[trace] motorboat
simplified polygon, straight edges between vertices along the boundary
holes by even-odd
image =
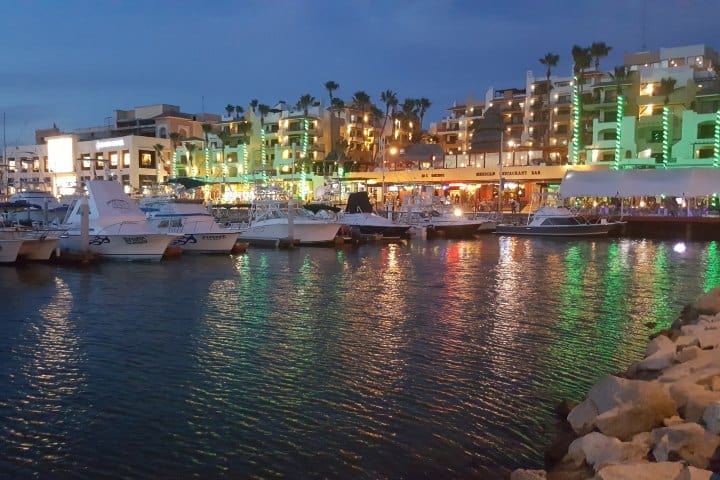
[[[408,223],[394,221],[390,219],[379,215],[374,212],[366,191],[350,193],[345,211],[339,216],[339,220],[345,228],[349,230],[352,235],[358,234],[363,235],[377,235],[386,238],[402,238],[408,236],[408,232],[411,227]]]
[[[420,198],[408,198],[404,206],[405,210],[398,213],[398,219],[411,225],[413,229],[422,229],[428,237],[463,238],[471,238],[478,233],[494,231],[497,224],[495,220],[489,217],[471,217],[458,206],[433,200],[428,200]]]
[[[230,253],[238,239],[238,231],[219,225],[208,209],[202,203],[181,201],[170,198],[164,198],[158,199],[150,197],[140,200],[140,209],[145,213],[150,224],[162,232],[179,235],[170,243],[171,247],[180,247],[184,252],[191,253],[221,254]]]
[[[145,215],[123,190],[123,186],[119,182],[103,180],[86,181],[87,196],[75,200],[62,225],[68,232],[60,238],[61,255],[65,253],[76,254],[94,254],[104,259],[123,260],[132,261],[137,260],[160,261],[169,245],[178,235],[165,233],[150,225]],[[83,211],[85,206],[89,211],[83,220]]]
[[[38,229],[30,227],[17,225],[13,226],[0,226],[0,240],[20,240],[22,243],[17,256],[25,260],[41,261],[45,261],[50,259],[57,248],[62,231],[60,230],[50,230]]]
[[[2,205],[6,211],[6,220],[13,223],[19,223],[25,225],[57,223],[61,222],[66,214],[70,203],[60,202],[50,191],[36,190],[26,190],[14,194],[9,197],[9,203]]]
[[[19,253],[23,243],[23,241],[18,239],[0,239],[0,263],[14,263],[17,259]]]
[[[240,228],[238,239],[242,242],[247,242],[253,244],[264,244],[277,246],[282,243],[311,245],[316,244],[328,244],[334,242],[340,228],[340,224],[335,218],[324,215],[317,215],[304,208],[297,201],[279,197],[271,198],[267,196],[257,198],[252,202],[249,212],[249,220],[247,225]]]
[[[625,222],[609,221],[602,219],[595,223],[591,223],[584,218],[575,214],[565,207],[559,206],[543,206],[529,216],[528,224],[498,224],[494,233],[505,235],[530,235],[575,237],[582,236],[605,236]]]

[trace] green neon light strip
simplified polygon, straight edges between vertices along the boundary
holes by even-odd
[[[662,147],[663,161],[664,168],[667,168],[667,164],[669,160],[670,155],[669,124],[669,115],[670,111],[668,106],[663,106],[662,117],[663,139]]]
[[[616,131],[615,152],[615,156],[614,169],[618,170],[620,167],[621,150],[622,128],[622,120],[624,116],[624,98],[621,94],[617,98],[616,123]]]
[[[208,178],[209,176],[209,149],[207,146],[205,149],[205,160],[204,164],[205,168],[205,177]]]
[[[574,77],[573,88],[572,92],[573,96],[573,137],[572,142],[573,150],[571,162],[574,165],[578,164],[580,143],[580,109],[579,86],[579,81],[578,77]]]
[[[714,167],[720,167],[720,110],[718,110],[716,114],[715,122],[714,145]]]

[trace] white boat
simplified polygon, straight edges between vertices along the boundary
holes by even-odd
[[[60,238],[61,253],[82,254],[89,252],[105,259],[122,260],[136,260],[159,261],[169,245],[177,236],[161,232],[149,224],[144,213],[140,209],[123,191],[122,185],[114,181],[94,180],[86,182],[89,230],[84,236],[82,230],[82,209],[85,199],[75,201],[62,226],[67,229],[67,235]]]
[[[260,199],[253,202],[250,209],[248,225],[241,229],[238,235],[240,241],[258,244],[278,245],[282,243],[295,244],[326,244],[334,242],[340,228],[340,224],[337,220],[320,215],[316,215],[302,207],[298,202],[292,200],[274,199]]]
[[[219,225],[206,207],[199,203],[193,202],[179,202],[173,199],[160,199],[149,198],[140,200],[140,208],[147,216],[149,223],[162,232],[180,235],[169,244],[181,248],[184,252],[193,253],[217,253],[222,254],[231,252],[238,238],[238,231]]]
[[[387,238],[398,238],[407,236],[411,225],[403,222],[396,222],[390,219],[376,214],[372,211],[367,192],[356,192],[349,195],[345,212],[338,217],[343,226],[350,230],[350,234],[373,235],[378,235]]]
[[[438,236],[448,238],[471,238],[477,233],[493,231],[497,223],[491,218],[481,217],[469,218],[460,207],[450,204],[443,203],[439,200],[433,201],[434,197],[427,199],[418,197],[405,199],[404,210],[398,213],[398,219],[411,225],[415,230],[424,229],[428,237]]]
[[[41,230],[20,226],[2,226],[0,229],[0,239],[5,240],[20,240],[22,244],[18,253],[18,257],[28,260],[34,260],[45,261],[50,259],[57,248],[62,231],[58,230]]]
[[[8,239],[9,240],[0,239],[0,263],[11,263],[15,262],[17,258],[22,245],[22,240]]]
[[[65,216],[70,203],[60,202],[51,192],[39,190],[28,190],[12,194],[9,199],[8,212],[5,218],[10,222],[14,222],[28,225],[40,223],[44,224],[61,222]]]
[[[601,236],[606,235],[626,222],[612,222],[602,219],[596,223],[591,223],[582,217],[576,215],[567,208],[560,206],[542,206],[534,214],[530,214],[528,224],[498,224],[495,230],[496,234],[512,235],[563,236],[567,237],[590,236]]]

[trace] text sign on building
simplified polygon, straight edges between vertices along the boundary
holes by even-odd
[[[114,140],[109,140],[97,141],[95,145],[96,150],[105,149],[105,148],[122,147],[124,146],[124,139],[112,139]]]

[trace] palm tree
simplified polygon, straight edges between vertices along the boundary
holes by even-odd
[[[335,97],[334,99],[333,97],[331,104],[333,109],[339,111],[344,109],[345,107],[345,103],[342,99]]]
[[[423,120],[426,112],[432,105],[429,99],[423,97],[416,100],[417,104],[420,127],[421,131],[422,129]]]
[[[539,59],[539,62],[546,67],[546,79],[547,97],[548,119],[548,126],[545,137],[545,145],[549,146],[550,133],[552,129],[552,121],[551,94],[552,87],[551,80],[551,76],[552,68],[556,67],[560,57],[556,54],[551,53],[547,53],[543,58]]]
[[[257,99],[253,99],[254,100],[251,100],[250,105],[251,109],[254,114],[259,103]]]
[[[578,44],[572,47],[572,55],[574,63],[574,67],[573,68],[574,74],[578,76],[580,94],[582,94],[582,90],[584,74],[585,69],[590,67],[592,59],[590,48],[586,47],[580,47]]]
[[[171,142],[173,159],[173,176],[177,176],[175,157],[177,148],[181,141],[183,137],[179,132],[173,132],[169,134],[169,138]]]
[[[212,124],[208,123],[203,123],[201,126],[203,133],[204,133],[205,145],[206,148],[209,148],[209,133],[212,132],[213,127]]]
[[[612,79],[615,80],[616,88],[618,96],[623,94],[623,89],[622,84],[628,80],[629,76],[629,69],[624,66],[619,66],[614,68],[614,73],[609,74]]]
[[[333,96],[333,92],[339,88],[339,84],[333,81],[327,81],[324,85],[328,93],[329,97],[329,103],[332,107],[334,97]]]
[[[674,78],[662,78],[660,82],[660,90],[659,92],[661,96],[665,96],[664,101],[664,105],[668,105],[670,95],[675,91],[676,87],[677,80]]]
[[[311,106],[316,106],[320,104],[314,97],[309,94],[306,94],[301,96],[296,105],[296,108],[303,111],[304,116],[307,117],[308,115],[308,111]]]
[[[380,138],[382,139],[384,146],[384,137],[386,125],[388,118],[391,117],[391,111],[392,113],[398,104],[397,94],[391,90],[387,90],[381,93],[381,99],[385,105],[386,109],[385,109],[383,122],[380,134]],[[379,149],[376,150],[375,158],[376,157],[378,152],[379,154]],[[373,160],[377,164],[377,158]]]
[[[244,121],[237,124],[237,134],[240,136],[241,140],[240,140],[242,144],[247,145],[249,142],[249,135],[252,130],[252,126],[248,121]]]
[[[235,106],[236,117],[234,118],[239,119],[240,115],[241,115],[244,113],[244,109],[242,106],[238,105]]]
[[[193,171],[195,166],[194,162],[193,153],[194,153],[196,149],[196,145],[190,142],[185,142],[185,144],[184,145],[188,155],[188,163],[191,169],[191,173],[195,173]]]
[[[607,57],[612,49],[613,48],[608,46],[603,42],[593,42],[590,47],[590,55],[594,60],[595,70],[599,72],[600,58]]]
[[[222,179],[223,185],[225,181],[226,169],[227,160],[226,162],[226,148],[231,141],[232,137],[229,133],[225,132],[220,132],[216,135],[222,144]],[[224,190],[224,187],[221,186],[221,190]]]
[[[163,163],[162,158],[162,152],[164,148],[163,144],[157,144],[153,145],[153,148],[155,152],[156,156],[156,169],[157,175],[159,178],[160,167]]]
[[[356,109],[361,111],[363,115],[369,111],[371,105],[371,101],[370,97],[366,92],[362,91],[356,91],[351,100],[352,107]]]
[[[412,133],[414,129],[414,125],[413,121],[416,115],[416,104],[417,100],[410,98],[406,98],[400,107],[401,111],[402,118],[406,121],[409,134],[409,139],[412,138]],[[411,124],[413,125],[411,128]]]
[[[228,117],[232,117],[232,115],[235,110],[235,106],[229,104],[227,105],[226,105],[225,109],[228,115]]]

